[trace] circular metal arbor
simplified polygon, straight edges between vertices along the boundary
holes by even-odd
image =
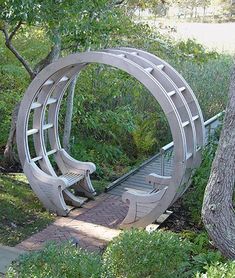
[[[204,123],[202,113],[194,94],[189,86],[179,73],[164,61],[153,55],[142,50],[123,47],[125,48],[108,49],[70,55],[51,64],[41,71],[31,83],[25,94],[20,107],[17,125],[17,142],[19,157],[24,171],[33,190],[47,209],[55,212],[59,215],[67,215],[70,209],[68,205],[81,206],[84,201],[84,197],[78,197],[79,193],[89,198],[93,198],[95,191],[91,183],[89,175],[95,171],[95,165],[90,162],[83,162],[73,159],[61,146],[58,133],[58,117],[61,103],[67,87],[76,75],[90,63],[100,63],[112,66],[127,72],[141,82],[155,98],[165,113],[171,130],[174,144],[174,162],[171,176],[161,176],[154,173],[146,177],[146,181],[154,186],[154,190],[143,194],[133,191],[126,191],[121,198],[129,205],[128,213],[122,224],[123,227],[133,226],[138,227],[143,227],[156,220],[176,199],[180,197],[188,186],[192,170],[200,165],[200,150],[204,143]]]

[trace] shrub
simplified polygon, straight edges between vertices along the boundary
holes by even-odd
[[[210,175],[210,171],[213,159],[214,159],[215,152],[217,148],[217,144],[215,140],[209,144],[204,150],[203,154],[203,158],[201,166],[197,169],[192,179],[192,184],[189,189],[183,197],[183,205],[186,211],[188,211],[191,219],[196,225],[201,225],[201,211],[203,200],[205,189]]]
[[[235,276],[235,261],[229,261],[231,262],[223,263],[217,263],[213,265],[209,266],[206,267],[207,271],[205,274],[199,273],[196,276],[196,278],[234,278]]]
[[[228,274],[231,267],[223,264],[225,260],[220,253],[212,250],[208,245],[208,239],[206,235],[198,236],[188,235],[192,242],[187,239],[182,239],[179,235],[172,232],[164,231],[158,231],[150,234],[143,230],[133,230],[125,232],[111,242],[104,253],[102,257],[97,254],[87,252],[81,249],[77,249],[70,243],[66,243],[59,245],[52,243],[46,246],[44,250],[22,256],[18,263],[14,263],[9,269],[7,273],[7,278],[17,277],[22,278],[30,278],[34,277],[41,278],[65,278],[63,277],[74,278],[98,277],[107,278],[136,278],[140,277],[157,278],[189,278],[197,276],[197,278],[204,277],[202,273],[208,271],[208,273],[217,271],[219,273],[221,266],[228,268]],[[213,270],[219,264],[219,269]],[[204,276],[208,278],[214,276]]]
[[[39,251],[22,256],[19,262],[12,265],[9,269],[6,275],[7,278],[19,277],[22,278],[31,278],[35,277],[40,278],[62,278],[66,277],[87,278],[96,278],[101,277],[101,261],[100,256],[93,253],[89,253],[81,249],[78,249],[70,243],[66,243],[61,245],[56,245],[55,243],[51,243],[45,247],[42,251]]]
[[[126,277],[130,278],[147,277],[169,278],[176,277],[187,277],[183,274],[187,267],[191,250],[191,244],[186,240],[181,239],[179,236],[171,232],[164,231],[160,231],[149,233],[143,230],[132,230],[123,233],[108,246],[103,256],[105,269],[109,275],[108,277]]]

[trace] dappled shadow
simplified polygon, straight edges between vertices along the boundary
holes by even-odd
[[[1,210],[0,219],[0,243],[10,245],[12,246],[31,235],[46,227],[50,223],[54,220],[54,216],[48,212],[44,209],[36,196],[30,188],[26,181],[25,176],[16,174],[18,175],[0,175],[0,212]]]
[[[123,204],[120,197],[108,194],[106,194],[104,199],[92,205],[92,201],[88,203],[86,208],[76,209],[70,213],[68,217],[60,217],[51,225],[39,233],[34,235],[18,245],[17,247],[26,250],[36,250],[42,248],[46,242],[53,240],[59,242],[66,240],[71,240],[80,246],[87,249],[94,250],[98,250],[103,249],[106,244],[120,233],[120,230],[117,230],[118,225],[122,222],[127,212],[127,205]]]

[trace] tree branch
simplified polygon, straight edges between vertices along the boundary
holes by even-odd
[[[55,38],[55,42],[47,56],[37,63],[34,69],[35,74],[37,74],[45,67],[51,63],[55,61],[60,57],[61,49],[61,39],[60,35],[57,30],[53,30],[53,34]]]
[[[9,40],[10,42],[16,33],[20,28],[22,24],[22,20],[21,22],[20,20],[13,30],[9,37]]]
[[[20,55],[20,54],[12,44],[11,40],[12,40],[13,37],[19,29],[22,23],[20,22],[19,22],[14,29],[10,35],[9,37],[9,35],[6,28],[6,25],[4,25],[1,29],[0,27],[0,31],[2,31],[5,37],[5,44],[7,48],[11,51],[24,67],[29,74],[31,79],[32,79],[35,77],[35,73],[34,72],[27,61],[24,59],[22,55]]]

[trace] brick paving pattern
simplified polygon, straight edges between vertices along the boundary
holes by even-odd
[[[99,251],[103,249],[111,239],[119,234],[118,226],[122,221],[127,213],[128,207],[124,204],[119,196],[112,195],[107,193],[103,193],[97,197],[95,201],[90,201],[81,208],[75,209],[71,211],[68,217],[57,217],[56,221],[43,230],[20,243],[16,247],[22,250],[29,251],[41,249],[45,244],[46,242],[51,241],[61,242],[67,240],[71,240],[79,246],[91,251]]]

